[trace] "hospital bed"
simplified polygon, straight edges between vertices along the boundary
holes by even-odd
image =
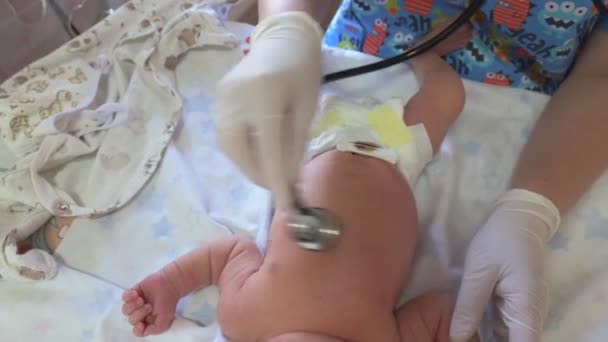
[[[178,123],[163,148],[162,159],[129,200],[113,210],[89,217],[77,217],[72,221],[56,254],[60,269],[54,279],[28,282],[0,279],[0,341],[136,341],[120,311],[120,293],[149,273],[198,244],[231,234],[246,234],[261,240],[268,225],[270,198],[266,191],[250,183],[222,154],[215,142],[212,111],[214,84],[243,55],[252,26],[234,22],[225,6],[214,0],[189,1],[157,0],[153,1],[132,1],[115,12],[107,23],[103,21],[51,54],[15,75],[0,86],[0,124],[6,123],[14,99],[38,78],[34,72],[44,65],[73,66],[88,58],[112,68],[112,50],[107,46],[127,32],[138,32],[152,13],[163,13],[167,20],[158,32],[169,34],[169,25],[179,25],[173,18],[188,13],[189,18],[217,18],[221,30],[210,29],[210,20],[201,34],[219,39],[183,54],[161,80],[174,82],[183,106],[176,118],[150,113],[139,124],[152,129],[158,119]],[[429,289],[457,289],[467,244],[484,219],[492,202],[506,187],[520,149],[548,99],[545,95],[465,81],[467,97],[465,109],[452,128],[438,156],[425,171],[415,188],[421,232],[412,279],[403,293],[403,301]],[[549,311],[543,341],[608,341],[608,327],[608,176],[604,175],[565,218],[549,249],[547,283],[550,296]],[[170,331],[164,335],[146,338],[151,341],[214,341],[218,328],[215,320],[216,290],[206,288],[181,301],[178,310],[179,316]],[[400,65],[384,71],[334,83],[323,89],[346,96],[411,97],[418,87],[406,65]],[[376,59],[354,52],[325,48],[323,55],[324,71],[333,71],[370,62]],[[9,133],[3,129],[0,144],[0,165],[17,164]],[[76,43],[100,37],[89,50],[70,53]],[[99,151],[93,151],[89,160],[101,160],[111,166],[119,165],[117,160],[104,158]],[[71,171],[69,177],[75,183],[92,176]],[[130,74],[109,72],[108,77],[148,72],[143,67]],[[492,333],[483,328],[484,340],[493,341]],[[10,213],[1,212],[0,231]],[[94,180],[100,184],[117,182],[101,177]],[[0,180],[11,169],[0,169]],[[492,315],[488,315],[483,327],[487,327]],[[117,84],[128,85],[128,77]],[[68,170],[73,165],[61,165]]]

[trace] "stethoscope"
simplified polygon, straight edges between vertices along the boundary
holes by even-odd
[[[300,200],[296,191],[293,207],[296,212],[292,216],[288,225],[290,236],[302,248],[313,251],[324,251],[336,245],[341,235],[341,230],[337,220],[326,209],[305,207]],[[322,82],[325,84],[339,80],[365,74],[384,69],[408,60],[430,50],[471,19],[474,14],[482,4],[483,0],[472,0],[471,4],[466,8],[458,18],[442,31],[424,43],[414,48],[394,57],[366,65],[336,72],[325,75]]]

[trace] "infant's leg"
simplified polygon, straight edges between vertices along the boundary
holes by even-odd
[[[431,51],[414,58],[409,63],[417,79],[420,86],[418,93],[414,95],[404,108],[404,120],[408,126],[420,123],[425,124],[434,152],[437,151],[449,127],[463,108],[465,98],[464,87],[459,75],[444,61],[439,56],[465,46],[470,39],[471,31],[469,25],[464,25]],[[445,28],[454,18],[441,24],[422,40],[426,40]]]
[[[463,109],[465,98],[463,82],[454,70],[437,55],[427,54],[418,57],[410,63],[416,74],[420,84],[420,89],[408,102],[404,108],[404,121],[409,126],[422,123],[426,128],[434,153],[437,152],[450,126]]]
[[[408,302],[396,312],[397,321],[400,333],[401,341],[440,342],[450,342],[449,329],[455,301],[454,297],[447,293],[428,293],[417,297]],[[480,341],[476,335],[469,342]]]

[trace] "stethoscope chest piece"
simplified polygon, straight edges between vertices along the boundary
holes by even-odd
[[[341,234],[339,227],[336,221],[329,213],[322,209],[316,208],[301,208],[299,213],[294,215],[288,225],[291,237],[296,241],[301,248],[313,251],[324,251],[334,246],[337,242]]]

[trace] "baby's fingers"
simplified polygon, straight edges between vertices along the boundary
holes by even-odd
[[[144,305],[144,300],[141,298],[137,298],[134,300],[132,300],[124,303],[122,307],[122,313],[127,316],[131,315],[134,311],[140,308]]]
[[[144,335],[145,328],[145,324],[142,322],[137,322],[133,327],[133,334],[138,337],[143,337]]]
[[[142,322],[147,315],[151,313],[153,307],[149,304],[145,304],[145,305],[139,308],[129,315],[129,322],[131,325],[135,325],[138,323]]]
[[[127,302],[132,301],[140,297],[138,292],[136,290],[130,289],[124,292],[122,296],[123,301]]]

